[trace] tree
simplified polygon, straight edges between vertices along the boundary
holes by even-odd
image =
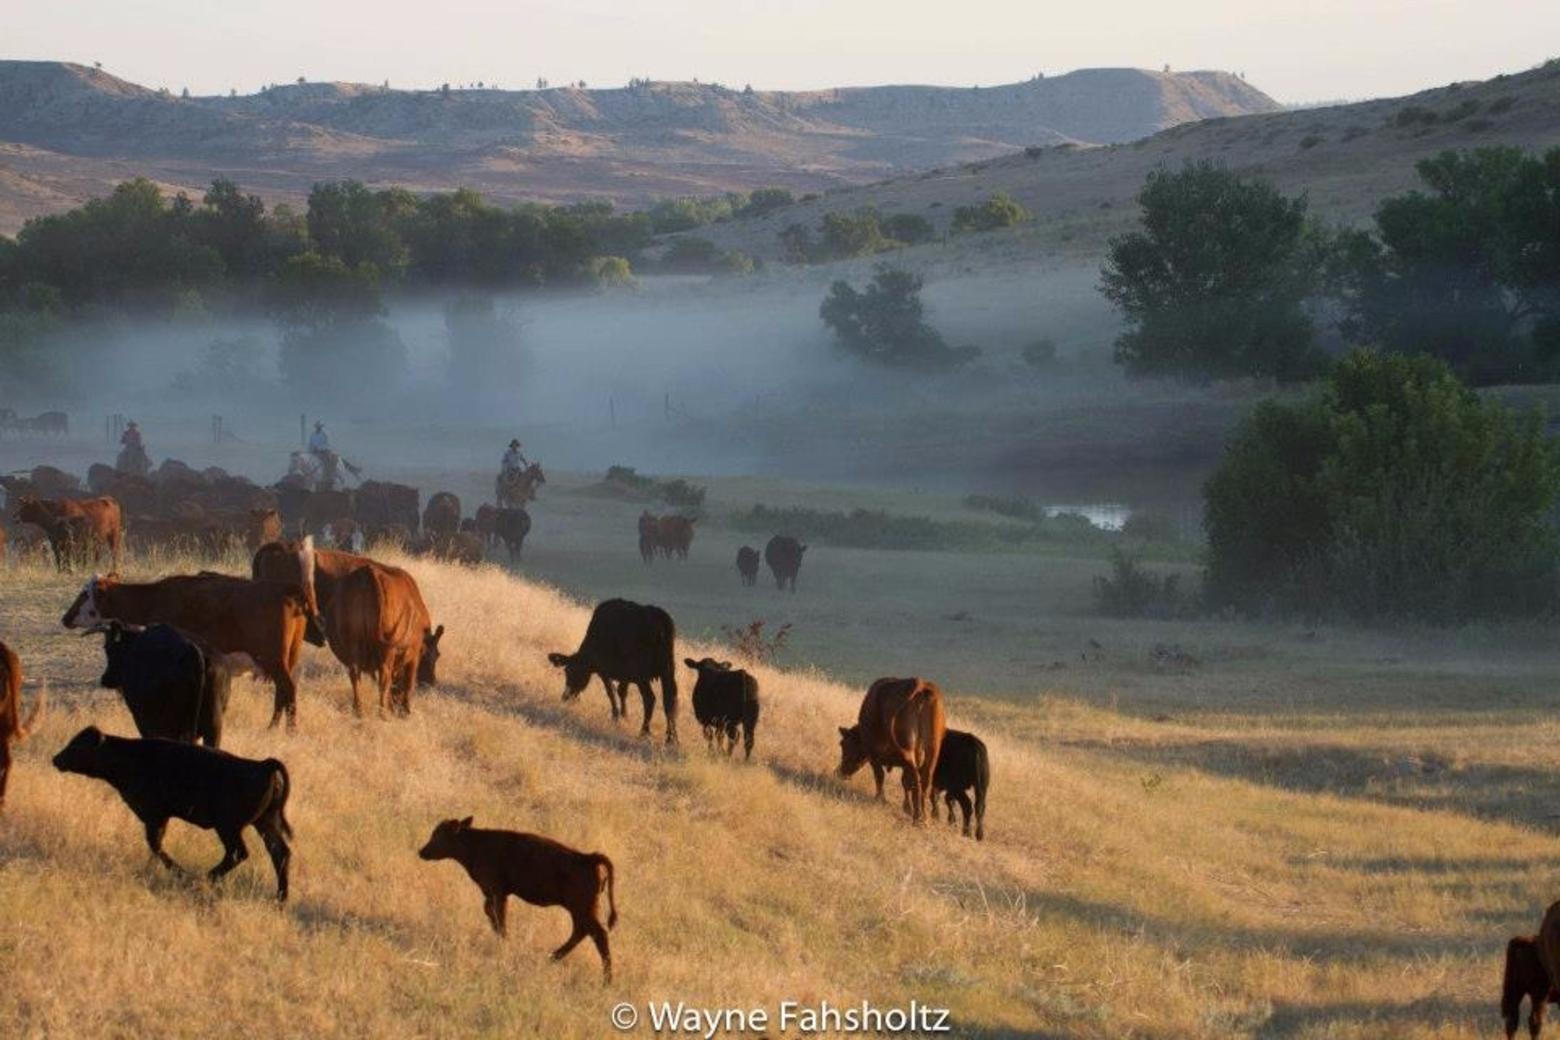
[[[416,207],[416,199],[408,193],[374,192],[357,180],[316,183],[309,196],[307,215],[309,234],[316,250],[327,256],[339,258],[348,269],[370,263],[382,276],[397,277],[407,264],[407,251],[393,224],[396,215]]]
[[[290,258],[272,284],[268,304],[282,332],[278,359],[283,378],[295,391],[310,399],[339,396],[343,393],[367,394],[389,389],[399,381],[406,364],[406,349],[396,332],[382,320],[378,270],[366,261],[350,268],[341,258],[311,252]]]
[[[925,321],[921,297],[923,278],[908,271],[880,264],[866,290],[858,291],[845,281],[835,281],[820,308],[820,318],[834,331],[838,344],[846,351],[864,359],[890,365],[934,369],[950,368],[968,362],[979,352],[973,348],[950,349],[940,334]]]
[[[742,209],[741,215],[754,217],[761,216],[793,204],[794,196],[788,189],[775,187],[755,189],[749,196],[746,204]],[[751,88],[747,91],[751,94]]]
[[[444,318],[450,352],[448,379],[457,388],[470,393],[500,389],[515,384],[522,361],[519,323],[512,316],[499,313],[490,295],[466,294],[453,298],[445,305]]]
[[[979,205],[956,207],[952,224],[954,231],[975,232],[988,231],[1013,226],[1031,219],[1030,213],[1020,204],[1006,193],[998,190]]]
[[[889,238],[906,245],[918,245],[930,241],[934,236],[934,229],[930,221],[917,214],[895,214],[884,219],[881,223],[882,230]]]
[[[1297,404],[1261,404],[1239,428],[1205,489],[1208,548],[1207,595],[1215,606],[1371,617],[1413,617],[1445,622],[1478,616],[1546,611],[1556,605],[1557,544],[1549,517],[1560,492],[1560,451],[1546,439],[1536,414],[1518,415],[1473,393],[1438,359],[1360,351],[1338,362],[1322,390]]]
[[[1111,240],[1100,289],[1122,312],[1128,329],[1116,340],[1115,359],[1134,374],[1167,376],[1194,381],[1243,376],[1267,376],[1285,380],[1307,379],[1319,370],[1323,359],[1313,344],[1314,327],[1304,305],[1318,287],[1324,252],[1321,236],[1307,226],[1305,198],[1284,198],[1266,181],[1242,177],[1208,161],[1150,173],[1138,200],[1142,210],[1142,229]]]
[[[1376,210],[1374,231],[1345,234],[1335,270],[1347,317],[1342,327],[1349,338],[1395,350],[1427,353],[1445,359],[1458,373],[1476,383],[1546,380],[1560,374],[1560,147],[1539,158],[1505,146],[1468,152],[1446,151],[1417,165],[1428,192],[1415,191],[1384,200]]]

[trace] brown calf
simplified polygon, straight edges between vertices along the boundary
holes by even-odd
[[[873,768],[879,800],[883,799],[883,770],[902,767],[904,787],[912,820],[920,824],[925,819],[933,785],[934,774],[946,728],[942,693],[935,684],[916,678],[883,678],[873,682],[863,700],[855,727],[840,727],[841,760],[838,772],[848,778],[870,761]]]
[[[0,643],[0,809],[4,804],[11,762],[11,744],[25,739],[35,724],[43,707],[44,697],[41,692],[35,701],[31,712],[24,723],[21,718],[21,692],[22,672],[18,656],[4,643]]]
[[[1525,997],[1530,1001],[1528,1024],[1530,1037],[1537,1038],[1542,1027],[1546,1003],[1560,1003],[1560,996],[1551,985],[1549,976],[1539,956],[1538,936],[1520,936],[1509,939],[1503,975],[1501,1007],[1507,1040],[1512,1040],[1518,1028],[1521,1004]]]
[[[76,553],[83,552],[90,545],[95,563],[101,546],[109,549],[115,571],[120,567],[123,523],[120,505],[111,497],[82,500],[66,499],[50,500],[23,496],[18,502],[17,517],[42,529],[49,538],[59,569],[66,570]]]
[[[439,823],[418,855],[425,860],[453,859],[462,865],[484,895],[484,910],[494,930],[501,938],[506,936],[506,905],[511,894],[535,906],[562,906],[571,914],[572,932],[568,940],[551,954],[554,961],[564,957],[587,936],[593,941],[601,958],[606,982],[611,980],[611,961],[607,931],[617,923],[612,860],[600,853],[583,853],[541,836],[498,829],[472,828],[472,816],[460,820],[450,819]],[[610,911],[605,928],[599,920],[599,897],[606,890]]]

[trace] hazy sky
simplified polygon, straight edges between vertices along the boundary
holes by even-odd
[[[1027,0],[437,0],[0,0],[0,57],[101,61],[108,71],[149,86],[205,93],[254,90],[268,82],[337,79],[422,87],[481,80],[507,87],[585,79],[590,86],[620,86],[632,75],[783,89],[883,83],[993,84],[1096,65],[1236,70],[1283,102],[1387,95],[1525,68],[1560,54],[1560,2],[1549,0],[1134,0],[1061,3]]]

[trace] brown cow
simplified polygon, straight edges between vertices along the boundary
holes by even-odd
[[[90,544],[94,562],[98,559],[100,547],[107,547],[111,553],[113,565],[116,571],[120,565],[123,522],[119,504],[111,497],[81,500],[69,499],[49,500],[24,496],[18,500],[17,517],[22,521],[35,524],[45,532],[54,551],[57,568],[66,570],[75,552],[86,548],[79,544],[83,538]]]
[[[641,556],[644,563],[648,564],[652,562],[659,545],[659,522],[660,518],[643,510],[638,520],[638,543]]]
[[[40,692],[25,722],[21,718],[21,694],[22,672],[18,656],[7,646],[0,642],[0,809],[4,805],[11,763],[11,745],[25,739],[36,723],[44,703],[44,695]]]
[[[903,781],[913,821],[923,823],[932,791],[934,774],[946,727],[942,693],[934,683],[917,678],[882,678],[873,683],[864,697],[855,727],[840,727],[841,762],[839,768],[840,776],[849,777],[869,762],[873,767],[878,799],[883,800],[883,771],[893,768],[904,768]]]
[[[677,514],[668,514],[659,518],[657,525],[657,541],[660,549],[669,559],[675,553],[679,559],[687,559],[694,534],[695,519]]]
[[[246,655],[258,671],[275,686],[273,728],[286,713],[289,730],[296,727],[297,705],[296,686],[293,676],[304,640],[325,645],[311,583],[299,584],[204,573],[192,576],[174,576],[145,584],[123,583],[115,575],[92,577],[62,617],[64,627],[89,629],[112,619],[137,624],[167,623],[224,655]]]
[[[306,568],[313,576],[313,590],[321,613],[327,644],[348,671],[355,714],[361,714],[359,679],[364,672],[374,676],[380,691],[380,709],[409,714],[413,686],[434,686],[443,626],[434,629],[415,579],[402,569],[360,555],[333,549],[314,549],[309,539],[299,542],[266,544],[257,552],[251,565],[254,578],[299,583]]]
[[[1539,1037],[1547,1003],[1560,1003],[1560,993],[1552,986],[1539,954],[1538,936],[1518,936],[1509,939],[1503,973],[1501,1007],[1507,1040],[1512,1040],[1518,1028],[1522,1001],[1526,998],[1530,1004],[1528,1024],[1531,1039]]]
[[[448,819],[437,825],[418,855],[425,860],[453,859],[462,865],[483,894],[485,912],[495,933],[506,938],[506,904],[510,894],[536,906],[563,906],[570,914],[573,928],[570,937],[551,954],[555,961],[563,958],[588,935],[601,957],[606,982],[611,981],[611,960],[607,930],[616,926],[614,864],[602,853],[584,853],[539,835],[473,827],[470,815],[462,820]],[[600,923],[599,906],[601,892],[606,891],[610,910],[605,927]]]
[[[339,582],[325,610],[327,640],[334,654],[347,667],[352,690],[354,713],[361,713],[358,684],[362,672],[373,674],[379,689],[380,710],[409,715],[413,687],[436,685],[436,664],[444,626],[434,629],[413,577],[400,568],[377,564],[355,570]]]
[[[476,533],[482,538],[485,545],[490,548],[495,547],[498,539],[497,524],[499,509],[495,506],[484,503],[478,507],[474,515],[474,520]]]
[[[425,533],[435,538],[452,536],[458,531],[462,514],[460,499],[451,492],[439,492],[431,497],[423,515],[422,524]]]

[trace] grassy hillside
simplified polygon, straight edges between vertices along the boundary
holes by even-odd
[[[875,205],[886,214],[915,213],[946,231],[957,206],[980,202],[996,191],[1006,191],[1035,215],[1032,223],[1007,231],[954,238],[950,245],[924,246],[911,254],[949,275],[972,263],[994,266],[1047,258],[1053,262],[1102,256],[1105,240],[1137,220],[1135,198],[1148,172],[1158,166],[1207,159],[1269,178],[1287,193],[1307,193],[1314,212],[1330,221],[1355,222],[1367,218],[1381,198],[1418,185],[1414,162],[1447,149],[1510,145],[1539,151],[1560,144],[1560,59],[1542,67],[1481,82],[1455,83],[1402,97],[1187,123],[1130,143],[1091,147],[1066,144],[830,191],[816,201],[792,206],[756,220],[733,222],[693,233],[767,259],[782,256],[777,233],[792,222],[815,226],[824,213]]]
[[[1010,153],[1030,145],[1129,141],[1188,120],[1277,110],[1277,102],[1234,75],[1212,71],[1176,73],[1131,69],[1092,69],[995,87],[880,86],[797,92],[766,91],[692,82],[660,82],[593,90],[574,84],[539,90],[504,90],[493,84],[416,91],[349,83],[288,84],[241,96],[177,97],[69,62],[0,61],[0,148],[0,223],[0,233],[14,232],[23,218],[63,207],[47,203],[50,193],[81,202],[74,183],[97,181],[88,194],[105,194],[127,160],[137,173],[199,193],[220,174],[274,201],[300,202],[314,181],[346,176],[423,191],[475,188],[504,203],[609,199],[637,206],[659,196],[703,195],[779,184],[802,192]]]
[[[100,644],[63,633],[57,618],[78,582],[22,567],[7,573],[0,631],[25,661],[28,700],[47,684],[52,706],[39,732],[22,748],[0,830],[0,1014],[23,1036],[227,1035],[600,1036],[618,1000],[773,1006],[780,1000],[947,1004],[961,1034],[1039,1037],[1465,1037],[1488,1036],[1504,936],[1533,924],[1551,893],[1557,844],[1544,817],[1560,763],[1554,723],[1543,716],[1553,661],[1517,654],[1497,673],[1418,658],[1410,670],[1446,673],[1424,700],[1394,673],[1408,644],[1382,645],[1376,664],[1354,652],[1290,678],[1275,670],[1250,694],[1273,706],[1303,701],[1310,685],[1380,685],[1381,700],[1253,715],[1221,684],[1117,662],[1108,673],[1129,699],[1146,691],[1224,711],[1192,721],[1145,719],[1081,705],[1063,673],[1048,692],[1011,703],[949,693],[952,722],[982,733],[992,749],[995,776],[985,844],[911,826],[869,797],[867,779],[836,780],[835,726],[851,719],[860,693],[818,676],[759,670],[766,704],[753,765],[709,760],[685,706],[681,754],[612,726],[597,688],[566,707],[544,652],[573,646],[588,614],[552,590],[501,573],[411,562],[435,616],[449,628],[439,691],[418,697],[409,722],[351,718],[343,674],[328,655],[310,651],[297,736],[265,731],[270,691],[238,683],[229,732],[232,751],[284,757],[294,776],[294,901],[275,910],[267,865],[253,858],[218,891],[153,870],[132,817],[105,785],[53,772],[46,759],[88,720],[127,733],[130,722],[113,696],[94,688]],[[505,946],[488,934],[475,890],[455,865],[421,863],[414,852],[438,818],[470,813],[482,824],[536,830],[615,858],[622,918],[613,938],[618,980],[606,990],[587,948],[556,967],[545,956],[567,931],[562,912],[517,907]],[[167,847],[180,862],[204,869],[219,857],[211,835],[175,825]],[[1487,661],[1492,653],[1471,633],[1442,647]]]

